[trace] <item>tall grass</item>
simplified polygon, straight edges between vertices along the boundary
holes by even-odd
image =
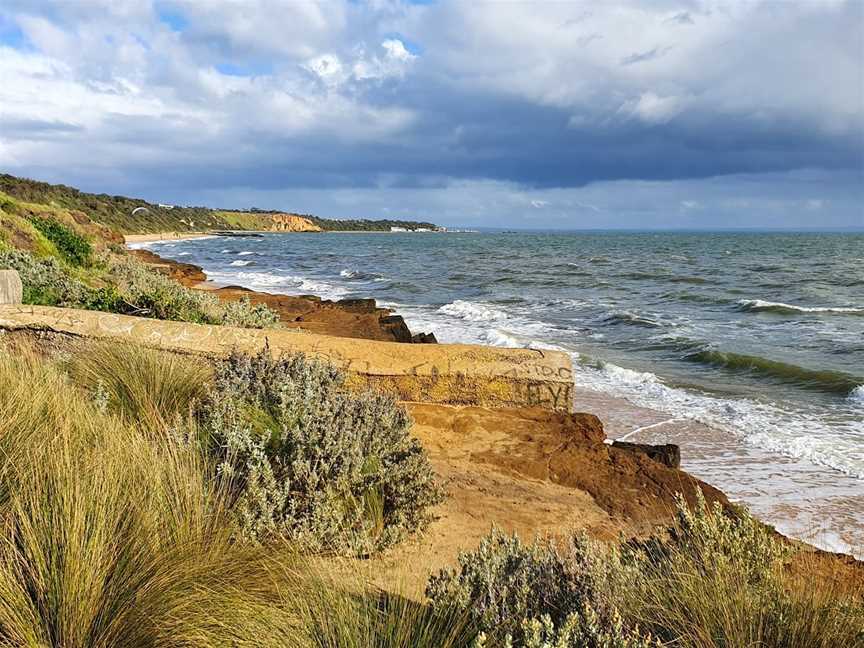
[[[825,571],[828,563],[794,550],[775,536],[771,531],[744,511],[733,517],[721,510],[718,505],[709,508],[701,498],[693,511],[680,502],[671,540],[655,546],[659,551],[640,563],[640,577],[629,592],[625,606],[641,625],[676,646],[691,648],[818,648],[864,646],[864,590],[861,576],[850,579],[850,573],[833,575]]]
[[[0,440],[0,478],[5,496],[0,507],[0,645],[80,647],[262,645],[262,632],[273,645],[291,645],[291,616],[279,603],[294,571],[291,552],[235,543],[225,498],[207,464],[195,448],[155,439],[92,406],[85,395],[70,387],[61,374],[32,357],[0,355]]]
[[[85,352],[77,354],[70,361],[70,374],[73,380],[92,394],[96,400],[109,410],[131,423],[138,423],[151,430],[163,430],[177,423],[178,419],[188,418],[192,406],[204,395],[207,382],[212,379],[212,368],[201,359],[135,346],[99,343],[88,346]]]

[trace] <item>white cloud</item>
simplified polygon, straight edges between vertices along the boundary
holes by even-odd
[[[662,97],[652,92],[645,92],[637,99],[625,102],[619,111],[639,119],[648,124],[663,124],[668,122],[684,111],[687,101],[681,97],[671,96]]]
[[[549,202],[545,200],[540,200],[536,199],[530,201],[531,205],[536,209],[540,209],[550,204],[549,203]]]
[[[386,57],[396,61],[405,62],[413,61],[417,57],[406,49],[403,42],[397,39],[387,39],[380,45],[387,51]]]

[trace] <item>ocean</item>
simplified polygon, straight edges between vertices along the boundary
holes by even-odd
[[[557,233],[399,233],[267,234],[259,238],[211,238],[146,244],[161,255],[201,266],[213,281],[271,292],[314,294],[324,298],[371,297],[404,317],[413,332],[432,331],[440,341],[561,349],[572,355],[575,371],[575,409],[600,415],[610,436],[646,443],[680,443],[683,468],[716,486],[782,532],[832,550],[864,555],[864,234],[816,233],[751,233],[561,232]]]

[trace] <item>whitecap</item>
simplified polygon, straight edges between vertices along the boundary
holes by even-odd
[[[438,312],[468,321],[477,322],[488,322],[506,319],[506,314],[499,310],[488,305],[462,300],[455,300],[457,301],[439,307]]]
[[[247,266],[253,264],[254,262],[250,260],[236,260],[230,263],[231,266]]]
[[[742,299],[737,302],[739,309],[744,311],[755,312],[800,313],[830,313],[853,314],[864,314],[864,308],[854,307],[833,307],[801,306],[784,303],[758,299]]]

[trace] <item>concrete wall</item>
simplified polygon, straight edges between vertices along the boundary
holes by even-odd
[[[572,390],[572,367],[570,358],[566,353],[544,350],[508,349],[468,345],[406,344],[324,336],[287,330],[256,330],[173,322],[79,310],[28,306],[0,306],[0,330],[36,331],[90,338],[126,341],[168,350],[205,355],[224,355],[235,349],[253,352],[268,344],[275,354],[300,352],[329,360],[349,372],[349,382],[356,386],[369,386],[393,393],[403,400],[493,406],[538,406],[550,409],[571,410]]]
[[[13,270],[0,270],[0,304],[21,304],[22,300],[22,294],[23,290],[21,281],[17,272]]]

